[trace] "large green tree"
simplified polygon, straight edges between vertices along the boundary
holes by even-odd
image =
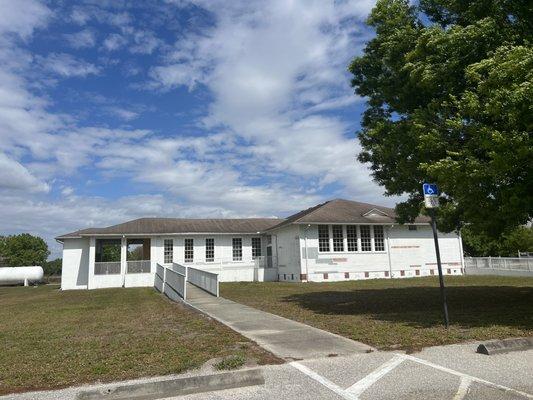
[[[533,206],[533,147],[531,133],[533,129],[533,8],[529,2],[518,0],[422,0],[412,7],[407,0],[378,0],[366,23],[377,33],[367,44],[362,55],[354,59],[349,68],[353,75],[352,85],[357,93],[369,100],[358,135],[363,149],[359,156],[360,161],[370,164],[375,181],[384,186],[388,195],[407,195],[407,200],[396,207],[402,221],[409,221],[419,213],[422,201],[421,184],[426,181],[438,183],[443,193],[441,197],[440,229],[451,230],[468,223],[469,229],[495,237],[525,223],[531,218]]]
[[[36,265],[43,266],[46,262],[47,258],[50,253],[46,242],[41,238],[25,233],[23,234],[1,237],[0,238],[0,255],[2,258],[4,263],[11,267]]]

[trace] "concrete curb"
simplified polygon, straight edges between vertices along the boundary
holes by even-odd
[[[525,338],[515,338],[499,340],[496,340],[480,344],[477,349],[476,352],[481,354],[490,355],[505,353],[515,351],[520,351],[529,349],[533,349],[533,337],[527,337]]]
[[[252,369],[247,370],[200,376],[195,376],[143,383],[118,385],[114,387],[82,391],[77,394],[76,398],[80,400],[118,400],[127,399],[146,400],[163,398],[198,393],[257,385],[261,385],[265,383],[264,377],[261,369]]]

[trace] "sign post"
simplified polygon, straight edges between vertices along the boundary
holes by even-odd
[[[426,207],[427,208],[431,218],[431,225],[434,239],[439,277],[441,300],[443,304],[444,319],[445,327],[449,328],[449,318],[448,313],[446,293],[443,276],[440,254],[438,239],[438,235],[436,223],[436,216],[435,209],[439,207],[439,199],[438,201],[439,191],[437,185],[433,184],[423,183],[424,202]]]

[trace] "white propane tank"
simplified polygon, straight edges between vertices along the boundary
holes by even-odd
[[[19,284],[23,283],[26,287],[30,282],[41,282],[44,275],[43,267],[39,266],[23,266],[21,267],[4,267],[0,268],[0,285],[10,285]]]

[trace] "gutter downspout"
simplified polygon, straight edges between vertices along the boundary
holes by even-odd
[[[387,251],[388,255],[389,271],[389,278],[392,279],[392,268],[391,257],[390,238],[390,229],[394,228],[392,224],[386,231],[387,235],[386,240],[387,238]]]

